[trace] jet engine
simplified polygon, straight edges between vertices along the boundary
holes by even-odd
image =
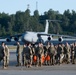
[[[6,40],[7,42],[11,42],[11,38],[7,38]]]
[[[19,40],[19,37],[15,36],[17,37],[14,37],[14,40],[17,41]]]
[[[62,36],[61,38],[60,36],[58,39],[59,42],[62,42],[63,40]]]
[[[48,39],[49,41],[52,40],[52,36],[49,36]]]

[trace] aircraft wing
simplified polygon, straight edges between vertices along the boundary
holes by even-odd
[[[19,37],[20,37],[24,34],[17,34],[19,35],[15,35],[9,36],[11,35],[5,36],[0,36],[0,39],[6,39],[7,42],[11,42],[12,37],[15,41],[19,41]]]
[[[9,37],[9,38],[16,37],[21,37],[22,35],[23,34],[19,34],[17,35],[13,35],[9,36],[11,35],[4,36],[0,36],[0,39],[5,39]]]
[[[76,39],[76,37],[74,36],[65,35],[61,35],[57,34],[56,36],[64,38]]]
[[[55,36],[55,34],[47,34],[43,33],[45,34],[39,33],[36,35],[41,36]]]
[[[76,37],[67,35],[63,35],[55,34],[44,34],[46,33],[43,34],[39,33],[38,36],[48,36],[57,37],[68,38],[76,39]]]

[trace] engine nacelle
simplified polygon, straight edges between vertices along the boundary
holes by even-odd
[[[61,38],[60,36],[58,39],[59,42],[62,42],[63,40],[62,36]]]
[[[49,41],[52,40],[52,36],[49,36],[48,39]]]
[[[14,40],[17,41],[19,40],[19,37],[14,37]]]
[[[7,38],[6,40],[7,42],[11,42],[11,38]]]

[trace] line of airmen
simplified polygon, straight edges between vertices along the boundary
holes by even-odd
[[[24,44],[22,54],[21,52],[22,56],[22,65],[27,67],[31,67],[33,65],[37,66],[48,65],[52,65],[59,64],[59,65],[65,62],[66,63],[68,64],[69,63],[75,64],[76,54],[76,43],[75,43],[71,45],[70,45],[66,42],[65,46],[64,44],[59,44],[55,46],[51,43],[49,41],[48,44],[44,46],[42,43],[39,43],[38,46],[31,45],[30,43],[28,44]],[[18,61],[18,66],[21,66],[19,64],[21,64],[21,60],[20,62]]]
[[[48,42],[47,45],[44,46],[41,42],[37,45],[39,46],[31,45],[31,43],[27,44],[24,44],[23,46],[23,50],[21,50],[20,45],[19,41],[18,43],[17,41],[17,48],[16,52],[17,60],[17,65],[15,66],[21,66],[22,65],[27,67],[31,67],[33,65],[37,66],[48,65],[52,65],[59,64],[59,65],[65,62],[66,63],[68,64],[69,63],[75,64],[76,54],[76,43],[75,43],[71,45],[70,45],[66,42],[65,46],[64,44],[59,44],[54,46],[52,43]],[[5,43],[3,41],[0,47],[0,62],[3,58],[3,67],[4,69],[8,67],[9,63],[9,49]]]

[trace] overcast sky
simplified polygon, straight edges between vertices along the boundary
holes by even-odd
[[[36,9],[37,8],[39,12],[39,14],[43,14],[44,12],[49,10],[50,9],[54,9],[52,10],[59,11],[61,13],[62,13],[66,10],[68,9],[73,10],[75,10],[76,12],[76,0],[0,0],[0,10],[1,14],[3,12],[10,14],[14,14],[18,11],[25,11],[27,9],[27,5],[29,4],[29,8],[31,12],[32,15],[33,13]],[[36,8],[36,4],[37,2],[37,6]]]

